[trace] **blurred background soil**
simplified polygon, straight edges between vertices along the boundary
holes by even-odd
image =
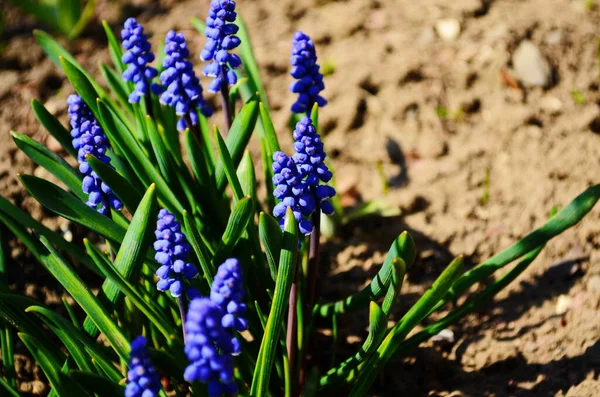
[[[347,208],[376,197],[401,210],[394,218],[373,218],[343,226],[336,237],[326,243],[321,281],[324,300],[334,300],[360,289],[376,274],[394,237],[408,229],[415,238],[419,252],[393,317],[396,321],[455,256],[464,254],[470,267],[500,251],[545,222],[552,207],[563,207],[587,187],[600,181],[600,71],[598,52],[600,3],[582,0],[389,0],[240,0],[237,7],[247,22],[269,96],[274,121],[284,149],[291,150],[288,118],[293,96],[288,92],[290,40],[294,31],[301,28],[314,39],[325,78],[327,105],[320,113],[321,130],[336,173],[339,194]],[[580,224],[551,241],[535,262],[485,310],[475,313],[404,359],[391,361],[373,389],[373,396],[599,396],[600,392],[600,211],[598,205]],[[65,99],[73,91],[60,71],[44,55],[30,33],[36,22],[2,3],[8,21],[0,45],[0,192],[54,229],[69,232],[69,225],[43,210],[24,193],[16,177],[19,172],[50,178],[46,171],[33,165],[15,146],[8,132],[12,129],[27,134],[60,152],[60,148],[36,122],[28,102],[36,97],[67,124]],[[95,15],[110,22],[117,32],[125,17],[134,16],[144,23],[155,47],[170,28],[185,32],[195,55],[205,42],[190,26],[192,15],[204,19],[209,1],[131,0],[117,2],[101,1]],[[58,300],[63,294],[37,264],[22,258],[13,274],[14,287],[45,301]],[[81,39],[64,45],[97,76],[98,62],[109,60],[101,25],[92,23]],[[344,358],[357,350],[366,334],[367,312],[341,318],[342,343],[337,356]],[[18,357],[23,395],[48,393],[40,371],[23,356]],[[12,242],[13,256],[22,257],[22,248]],[[211,119],[220,125],[220,114]],[[321,324],[326,336],[328,324]]]

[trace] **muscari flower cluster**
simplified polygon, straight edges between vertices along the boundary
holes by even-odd
[[[307,218],[317,210],[329,215],[335,211],[328,199],[336,195],[334,187],[319,183],[326,183],[332,178],[332,174],[327,167],[324,162],[326,156],[321,139],[310,118],[305,116],[297,124],[293,134],[295,154],[290,158],[282,152],[275,152],[273,158],[273,182],[275,186],[274,195],[280,201],[273,210],[273,215],[280,219],[280,224],[283,229],[286,208],[291,207],[299,227],[300,232],[304,234],[311,234],[314,225]]]
[[[139,24],[135,18],[128,18],[124,24],[124,28],[121,32],[122,40],[122,46],[126,50],[122,57],[122,61],[127,67],[123,74],[123,80],[134,83],[135,87],[129,96],[129,102],[134,103],[138,103],[142,97],[150,94],[150,89],[156,93],[161,93],[161,87],[151,82],[158,74],[157,70],[153,67],[148,65],[150,62],[154,61],[155,57],[151,50],[151,46],[144,32],[143,26]]]
[[[181,117],[177,125],[178,131],[183,131],[187,128],[190,128],[198,123],[197,107],[206,116],[210,116],[213,112],[207,105],[202,95],[202,87],[199,80],[194,72],[192,63],[188,60],[189,52],[184,35],[171,30],[167,33],[165,41],[165,57],[163,61],[164,71],[161,72],[160,79],[163,86],[166,87],[160,98],[160,102],[164,105],[170,106],[175,108],[176,114]],[[190,121],[192,125],[188,125]]]
[[[69,96],[67,101],[68,105],[68,111],[71,127],[72,145],[78,152],[79,171],[84,175],[82,186],[84,193],[88,194],[88,199],[86,203],[89,207],[96,209],[103,215],[108,215],[111,207],[116,210],[121,210],[123,206],[120,201],[112,191],[108,185],[101,181],[86,159],[86,155],[92,155],[105,163],[110,165],[110,158],[105,154],[109,147],[109,143],[100,125],[85,102],[77,95],[74,94]]]
[[[235,35],[239,28],[233,23],[237,15],[235,11],[235,2],[231,0],[212,0],[206,22],[207,27],[204,34],[208,37],[204,48],[201,52],[200,57],[203,61],[213,61],[204,67],[203,72],[206,76],[215,77],[207,89],[212,92],[218,92],[221,88],[223,84],[234,85],[237,81],[237,77],[235,73],[231,68],[235,69],[241,65],[241,60],[238,55],[229,52],[240,45],[240,39]]]
[[[208,384],[208,396],[237,395],[237,387],[234,381],[233,370],[233,356],[241,354],[241,344],[233,332],[247,330],[247,322],[244,316],[247,307],[242,301],[244,293],[242,283],[241,267],[237,259],[228,259],[219,268],[212,285],[210,298],[202,297],[193,299],[190,304],[186,322],[186,341],[185,352],[190,362],[184,373],[184,378],[188,381],[200,381]]]
[[[291,64],[293,66],[291,74],[297,80],[291,84],[290,89],[293,92],[299,94],[297,100],[291,107],[292,112],[297,113],[309,113],[315,103],[320,107],[326,106],[327,102],[319,93],[324,89],[323,75],[320,72],[320,67],[317,63],[317,57],[314,44],[310,37],[301,31],[297,31],[293,36]]]
[[[157,226],[155,232],[156,240],[154,244],[154,248],[156,252],[155,259],[162,266],[155,272],[159,279],[157,285],[157,289],[161,291],[169,290],[173,297],[178,297],[182,294],[184,287],[183,280],[193,278],[197,276],[198,272],[197,268],[192,264],[186,261],[190,250],[190,247],[185,236],[181,231],[181,227],[180,223],[176,221],[175,216],[165,209],[160,209],[158,216]]]
[[[139,336],[131,342],[131,348],[129,364],[129,369],[127,373],[127,377],[128,383],[125,389],[124,397],[153,397],[158,396],[161,386],[160,378],[151,362],[150,355],[147,348],[147,341],[143,336]]]

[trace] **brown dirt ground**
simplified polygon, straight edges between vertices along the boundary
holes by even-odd
[[[464,254],[472,265],[501,250],[544,222],[552,205],[563,206],[598,179],[600,168],[600,87],[597,42],[600,10],[586,8],[584,0],[458,0],[454,1],[360,0],[336,1],[321,0],[239,1],[239,9],[246,18],[266,84],[278,131],[283,138],[292,96],[287,90],[290,37],[297,28],[309,33],[317,44],[321,63],[334,72],[326,78],[328,106],[321,111],[321,126],[338,180],[338,189],[347,203],[381,197],[401,210],[401,216],[347,225],[326,247],[325,261],[330,267],[323,288],[327,300],[358,290],[375,274],[393,237],[406,228],[414,234],[420,253],[404,288],[404,296],[394,320],[414,302],[453,256]],[[596,207],[580,224],[552,241],[528,270],[487,309],[470,316],[452,328],[457,342],[444,346],[428,343],[407,359],[391,362],[373,390],[376,396],[559,396],[580,397],[600,395],[600,249],[600,208]],[[3,38],[0,62],[0,192],[56,228],[68,227],[33,204],[17,183],[16,172],[48,176],[18,152],[7,132],[12,128],[57,148],[37,124],[27,103],[37,97],[65,121],[65,98],[72,91],[58,70],[43,54],[29,34],[35,22],[6,7],[9,22]],[[170,28],[188,31],[195,54],[204,40],[190,31],[189,16],[203,17],[208,1],[127,1],[120,4],[101,2],[96,14],[116,26],[128,15],[137,15],[158,42]],[[553,66],[553,80],[548,88],[524,89],[515,84],[510,55],[525,37],[537,44]],[[98,61],[108,58],[101,29],[92,26],[81,40],[67,45],[77,58],[95,72]],[[365,334],[366,312],[342,319],[341,330],[345,341],[339,355],[350,354]],[[443,41],[434,33],[435,22],[446,17],[460,21],[461,33],[454,41]],[[24,363],[24,378],[39,379],[39,371]],[[489,201],[481,205],[487,170],[490,176]],[[23,382],[23,392],[44,389],[43,383]],[[445,107],[453,117],[441,121],[435,111],[437,107]],[[578,105],[571,95],[577,88],[586,101]],[[563,314],[557,314],[558,300],[569,303]],[[378,163],[382,167],[386,182],[379,176]]]

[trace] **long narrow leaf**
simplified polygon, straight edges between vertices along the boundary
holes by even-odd
[[[72,145],[72,138],[69,132],[38,100],[34,99],[31,102],[31,106],[37,119],[44,127],[61,145],[65,151],[70,154],[73,158],[77,158],[77,152]]]
[[[448,265],[448,266],[419,300],[402,318],[392,329],[388,334],[376,352],[361,370],[356,383],[351,392],[350,397],[356,397],[365,395],[379,373],[411,330],[423,320],[434,306],[440,301],[449,289],[454,281],[458,278],[463,268],[463,257],[458,257]]]
[[[123,360],[128,360],[128,356],[130,348],[128,341],[118,326],[108,313],[105,308],[101,306],[97,299],[75,272],[59,255],[54,249],[48,240],[41,236],[40,239],[46,248],[46,251],[41,253],[41,258],[44,265],[81,307],[92,320],[97,328],[102,332],[111,346]]]
[[[81,184],[81,175],[73,169],[70,165],[59,156],[40,143],[20,133],[12,131],[11,134],[16,145],[29,157],[37,164],[43,167],[65,184],[69,189],[83,201],[87,201],[87,195],[82,191]]]
[[[113,241],[118,242],[122,241],[125,234],[124,230],[107,217],[88,207],[87,205],[57,186],[43,179],[28,175],[19,175],[20,180],[31,195],[45,207],[61,216],[88,228]]]
[[[118,273],[122,275],[125,280],[129,280],[134,278],[139,275],[147,251],[151,244],[150,236],[153,236],[153,229],[149,223],[154,220],[156,215],[156,197],[155,186],[152,184],[145,194],[138,207],[128,228],[114,262],[114,267]],[[109,279],[102,284],[102,290],[106,298],[110,305],[114,306],[120,297],[121,289],[117,283]],[[94,319],[88,318],[84,323],[84,327],[88,333],[94,334]],[[99,266],[98,262],[95,263]]]
[[[289,295],[295,272],[298,243],[297,226],[291,208],[288,207],[285,220],[283,242],[273,301],[261,345],[251,387],[251,396],[256,397],[266,396],[268,393],[268,389],[277,346],[280,342],[281,323],[283,319],[288,303]]]

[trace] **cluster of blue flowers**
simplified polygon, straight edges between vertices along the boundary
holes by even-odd
[[[241,64],[241,60],[238,55],[229,52],[240,45],[240,39],[235,35],[239,28],[233,23],[237,15],[235,11],[235,2],[231,0],[212,0],[210,6],[209,12],[206,22],[207,27],[204,34],[208,37],[204,48],[201,52],[200,57],[203,61],[213,61],[204,67],[203,73],[214,78],[207,90],[213,92],[218,92],[221,88],[223,84],[234,85],[237,81],[237,77],[235,73],[231,68],[238,68]]]
[[[105,154],[109,147],[109,143],[101,127],[89,108],[79,95],[70,95],[67,101],[68,105],[68,111],[71,127],[72,145],[78,152],[79,171],[84,175],[82,186],[84,193],[88,194],[88,201],[85,203],[90,207],[98,210],[98,212],[104,215],[108,215],[111,207],[116,210],[121,210],[123,206],[121,202],[111,190],[109,186],[100,180],[95,171],[94,172],[86,159],[86,155],[92,155],[105,163],[110,165],[110,158]]]
[[[151,46],[144,32],[143,26],[139,24],[135,18],[128,18],[124,24],[124,28],[121,32],[122,40],[122,46],[126,50],[122,57],[123,63],[127,65],[127,69],[123,72],[123,79],[129,82],[133,82],[135,86],[134,90],[129,94],[129,102],[134,103],[138,103],[142,97],[150,94],[150,89],[158,94],[161,90],[161,87],[151,82],[158,74],[157,70],[153,67],[147,64],[154,61],[155,57],[151,50]]]
[[[186,322],[186,341],[185,352],[190,362],[184,373],[184,378],[189,381],[200,381],[208,384],[208,394],[212,397],[237,394],[237,387],[234,381],[233,368],[233,356],[241,354],[241,344],[233,332],[247,330],[247,322],[244,316],[247,307],[242,301],[244,294],[242,283],[241,265],[237,259],[228,259],[220,266],[213,282],[210,298],[202,297],[193,299],[190,304]]]
[[[160,102],[164,105],[170,106],[175,108],[176,114],[181,117],[177,124],[178,131],[183,131],[187,128],[190,128],[198,123],[198,115],[195,108],[199,108],[204,116],[211,116],[212,110],[207,105],[202,95],[202,88],[199,80],[194,72],[192,63],[188,60],[189,52],[184,35],[171,30],[167,33],[165,41],[165,57],[163,61],[164,71],[161,72],[160,79],[163,86],[166,87],[160,98]],[[193,124],[188,126],[188,120]]]
[[[300,94],[296,101],[291,107],[292,112],[297,113],[309,113],[315,103],[320,107],[326,106],[327,101],[319,94],[324,88],[323,76],[320,72],[320,67],[317,63],[317,57],[314,44],[310,37],[301,31],[297,31],[293,36],[291,64],[293,66],[291,74],[297,80],[290,85],[290,91]]]
[[[328,183],[333,175],[324,162],[326,155],[321,139],[309,117],[304,116],[297,124],[293,133],[295,154],[290,158],[282,152],[274,152],[272,169],[274,173],[273,182],[275,187],[274,196],[280,201],[273,210],[273,215],[280,219],[280,224],[283,228],[286,208],[291,207],[302,234],[311,234],[314,225],[307,218],[317,209],[328,215],[333,214],[334,208],[328,200],[336,195],[334,187],[319,183]]]
[[[147,346],[147,341],[143,336],[139,336],[131,342],[131,348],[129,364],[129,369],[127,375],[128,384],[125,389],[124,397],[153,397],[158,396],[161,388],[160,378],[151,361]]]
[[[184,287],[183,280],[193,278],[197,276],[198,272],[197,268],[192,264],[186,261],[190,250],[190,247],[185,236],[181,231],[181,227],[180,223],[176,221],[175,216],[165,209],[160,209],[158,216],[157,226],[155,232],[156,240],[154,244],[154,248],[156,252],[155,259],[162,266],[155,272],[159,279],[157,286],[157,290],[164,291],[169,290],[172,296],[178,297],[182,294]]]

